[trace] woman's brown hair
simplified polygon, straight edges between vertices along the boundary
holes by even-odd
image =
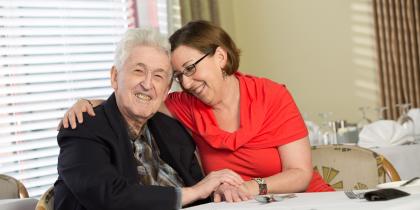
[[[182,45],[190,47],[198,50],[204,53],[210,53],[210,55],[214,55],[216,48],[220,46],[222,48],[227,51],[227,62],[223,70],[229,75],[233,74],[238,70],[240,58],[240,51],[235,44],[229,35],[221,28],[212,24],[207,21],[200,20],[196,21],[192,21],[188,23],[181,28],[176,31],[171,35],[169,39],[171,46],[171,51],[173,51],[177,48]]]

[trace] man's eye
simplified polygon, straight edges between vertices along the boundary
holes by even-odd
[[[164,75],[160,74],[156,74],[154,75],[156,78],[163,79],[164,77]]]

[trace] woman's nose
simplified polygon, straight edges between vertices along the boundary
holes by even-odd
[[[183,88],[188,90],[189,88],[190,90],[193,80],[191,77],[188,77],[184,75],[182,75],[182,77],[181,84]]]

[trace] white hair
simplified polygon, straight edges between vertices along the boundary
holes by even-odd
[[[149,29],[151,28],[145,29],[136,28],[134,29],[128,29],[123,35],[121,39],[116,48],[114,60],[114,64],[118,71],[122,69],[125,62],[134,47],[141,46],[148,46],[155,47],[163,51],[169,56],[170,54],[170,45],[167,37],[161,34],[155,29]]]

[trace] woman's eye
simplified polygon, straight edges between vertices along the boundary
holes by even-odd
[[[195,66],[193,65],[188,65],[190,66],[186,66],[185,69],[186,72],[190,72],[194,70]]]

